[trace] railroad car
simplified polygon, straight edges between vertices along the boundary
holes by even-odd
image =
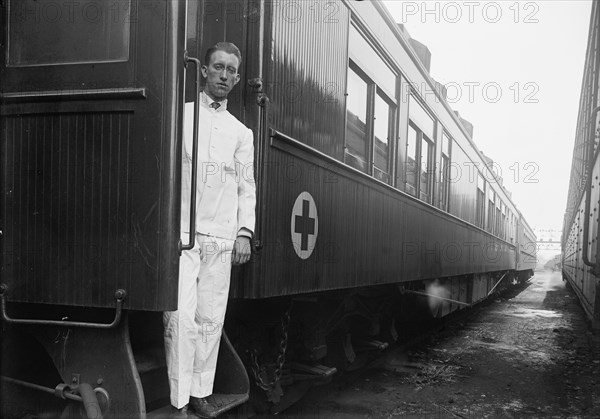
[[[531,276],[535,265],[535,235],[473,141],[473,126],[448,105],[444,88],[429,75],[430,52],[397,24],[381,2],[330,1],[324,2],[248,0],[208,1],[125,0],[111,1],[5,0],[2,4],[1,126],[2,192],[0,196],[1,246],[2,375],[3,417],[159,417],[168,398],[160,313],[176,308],[180,240],[181,164],[183,110],[198,100],[198,61],[208,46],[224,39],[235,43],[242,49],[241,82],[231,94],[228,109],[254,131],[257,221],[251,262],[234,270],[215,387],[225,411],[245,401],[248,410],[276,413],[295,401],[308,387],[328,381],[336,371],[357,367],[365,357],[402,337],[407,327],[418,327],[422,313],[438,318],[483,300],[494,291]]]
[[[598,44],[600,12],[597,2],[593,2],[590,23],[589,35],[582,83],[582,87],[573,153],[567,204],[563,225],[562,238],[562,271],[563,277],[576,293],[586,314],[595,329],[600,328],[600,248],[598,244],[599,233],[598,212],[600,208],[600,184],[598,180],[600,175],[600,164],[598,146],[598,114],[600,110],[599,85],[600,54]]]

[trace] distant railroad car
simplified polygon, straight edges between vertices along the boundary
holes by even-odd
[[[563,277],[573,288],[594,328],[600,328],[600,248],[598,244],[600,229],[598,218],[600,207],[600,164],[598,142],[598,133],[600,104],[599,89],[600,54],[597,43],[600,35],[600,8],[597,2],[593,2],[581,95],[572,162],[569,189],[562,234],[562,269]]]
[[[396,22],[382,3],[346,1],[316,2],[249,0],[208,1],[120,0],[116,2],[36,0],[8,0],[0,3],[2,59],[0,70],[2,190],[0,196],[1,298],[3,322],[2,393],[12,401],[2,405],[2,417],[81,417],[101,410],[103,417],[152,417],[169,402],[160,313],[176,309],[180,241],[182,121],[185,107],[197,102],[195,57],[203,57],[208,46],[226,39],[242,49],[241,83],[233,90],[227,108],[254,131],[257,219],[252,262],[234,270],[215,390],[233,405],[252,396],[250,410],[275,413],[290,405],[314,383],[327,381],[337,370],[355,367],[368,351],[380,350],[403,335],[401,328],[424,311],[436,318],[483,300],[496,290],[530,278],[536,263],[535,235],[473,141],[473,126],[452,110],[445,98],[445,89],[429,75],[429,51]]]

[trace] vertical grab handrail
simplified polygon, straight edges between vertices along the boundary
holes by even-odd
[[[198,149],[199,107],[200,83],[200,72],[201,62],[196,58],[190,57],[185,50],[184,57],[184,65],[187,67],[188,62],[192,62],[195,66],[195,87],[194,110],[193,135],[192,156],[192,164],[190,202],[190,207],[189,234],[188,243],[184,245],[180,241],[180,254],[182,250],[190,250],[194,247],[196,232],[196,202],[197,182],[198,160]]]
[[[260,157],[257,165],[260,174],[260,178],[257,184],[260,209],[259,208],[260,213],[258,218],[259,224],[256,229],[259,234],[263,233],[264,222],[263,220],[264,208],[266,208],[266,195],[264,189],[265,182],[264,175],[266,169],[264,163],[264,156],[269,145],[270,132],[269,129],[269,107],[270,101],[267,95],[261,92],[257,98],[257,103],[260,108],[260,117],[259,142],[260,140],[259,149]],[[253,242],[254,251],[256,252],[262,250],[264,243],[261,242],[260,238],[256,238]]]
[[[270,136],[269,125],[269,98],[265,92],[263,81],[264,73],[264,49],[266,36],[265,33],[265,18],[266,14],[265,7],[265,0],[260,0],[258,42],[258,72],[257,77],[248,80],[248,84],[256,94],[256,103],[259,107],[258,114],[258,134],[255,161],[255,174],[256,196],[257,200],[255,233],[254,238],[251,243],[253,253],[257,253],[263,248],[264,244],[260,241],[260,236],[263,232],[266,203],[265,184],[264,175],[266,170],[264,160]]]

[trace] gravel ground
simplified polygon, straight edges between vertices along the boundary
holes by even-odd
[[[530,281],[529,286],[513,298],[505,297],[473,309],[466,317],[452,322],[421,345],[407,350],[391,350],[372,365],[357,372],[341,375],[328,385],[314,388],[301,403],[279,416],[299,418],[559,418],[600,418],[600,336],[591,332],[574,293],[566,288],[559,272],[538,272]]]

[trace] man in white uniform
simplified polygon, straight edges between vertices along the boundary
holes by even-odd
[[[183,251],[180,260],[178,310],[164,313],[164,331],[171,404],[185,418],[187,414],[187,405],[198,417],[215,417],[214,407],[205,398],[212,394],[220,340],[228,297],[231,264],[244,264],[251,258],[250,245],[255,223],[255,187],[253,175],[253,133],[227,111],[227,96],[240,79],[238,71],[241,61],[240,50],[232,43],[220,42],[208,50],[201,70],[205,81],[204,91],[200,93],[196,227],[189,226],[193,124],[193,103],[186,104],[184,120],[184,135],[182,177],[182,216],[181,227],[183,244],[195,230],[195,247],[189,251]]]

